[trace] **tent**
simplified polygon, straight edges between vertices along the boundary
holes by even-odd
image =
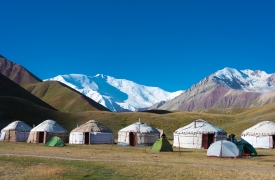
[[[18,121],[18,120],[9,124],[1,130],[0,140],[14,142],[26,142],[26,141],[28,138],[30,132],[32,128],[28,125],[22,121]]]
[[[244,140],[240,140],[242,141],[239,141],[235,143],[239,150],[239,153],[240,155],[245,154],[254,154],[255,156],[259,156],[258,155],[254,147],[250,144]]]
[[[94,120],[91,120],[72,130],[70,134],[69,141],[70,144],[112,144],[114,140],[114,136],[112,130],[98,122]]]
[[[61,138],[63,142],[67,143],[69,140],[69,134],[67,130],[66,130],[61,126],[53,120],[46,120],[44,121],[35,127],[31,130],[27,141],[29,143],[45,143],[49,141],[53,136],[57,136]]]
[[[141,121],[134,123],[118,131],[118,144],[116,145],[125,146],[136,146],[153,145],[154,142],[159,139],[160,135],[160,132],[155,128],[150,126],[143,122],[139,122]]]
[[[151,148],[151,151],[154,152],[168,152],[166,151],[170,152],[168,151],[172,152],[173,151],[173,147],[172,146],[169,142],[169,141],[163,138],[158,139],[156,142],[155,142]]]
[[[204,120],[200,119],[199,119],[181,128],[177,129],[174,133],[174,139],[173,146],[187,148],[195,148],[202,149],[200,148],[208,149],[211,143],[221,140],[226,140],[227,136],[227,133],[223,130],[212,124]]]
[[[229,141],[225,140],[220,140],[222,141],[217,141],[212,144],[211,145],[208,149],[207,152],[207,157],[232,157],[234,158],[239,156],[239,150],[237,146],[233,143]]]
[[[242,132],[241,137],[241,138],[249,143],[255,148],[274,148],[275,134],[275,123],[270,121],[263,121],[249,128]]]
[[[54,136],[44,145],[47,146],[57,146],[61,147],[65,146],[65,144],[58,136]]]

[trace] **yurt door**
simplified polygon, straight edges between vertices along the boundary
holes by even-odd
[[[90,132],[85,132],[85,144],[90,144]]]
[[[137,133],[135,132],[130,132],[129,135],[129,142],[130,146],[136,146],[137,144]]]
[[[38,136],[37,140],[38,138],[38,143],[44,143],[44,132],[37,132],[37,138]]]
[[[202,148],[207,149],[208,149],[210,145],[214,142],[214,134],[203,134],[202,137]]]

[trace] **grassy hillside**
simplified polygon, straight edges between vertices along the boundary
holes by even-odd
[[[109,111],[107,108],[98,103],[84,95],[64,84],[57,81],[44,81],[46,82],[41,82],[36,84],[32,84],[26,85],[23,87],[36,96],[62,112],[72,112],[93,111]]]
[[[0,97],[0,121],[5,119],[12,118],[22,120],[30,125],[34,124],[36,125],[47,119],[52,119],[56,121],[69,131],[70,131],[77,126],[93,119],[98,121],[112,129],[117,138],[117,133],[120,129],[138,121],[139,117],[143,123],[144,122],[157,128],[164,129],[167,133],[169,139],[173,139],[173,132],[177,129],[188,124],[197,119],[203,119],[214,124],[225,130],[229,134],[234,133],[238,139],[242,131],[252,126],[261,121],[267,120],[274,121],[275,119],[275,103],[251,109],[243,109],[241,113],[231,114],[205,113],[193,112],[174,112],[163,114],[158,114],[150,112],[131,112],[119,113],[104,111],[90,111],[70,113],[60,112],[52,110],[36,105],[33,103],[20,98],[8,97]]]
[[[53,107],[46,103],[29,92],[22,87],[5,76],[0,73],[0,96],[6,96],[22,98],[32,102],[40,106],[52,109],[54,109]]]

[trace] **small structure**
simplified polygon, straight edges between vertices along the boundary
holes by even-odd
[[[185,148],[196,148],[200,149],[201,148],[208,149],[209,146],[214,142],[221,140],[226,140],[227,136],[227,133],[223,130],[212,124],[204,120],[200,119],[196,120],[188,125],[178,129],[174,132],[174,141],[173,146]]]
[[[53,136],[58,136],[63,142],[68,143],[69,139],[69,134],[67,130],[66,130],[61,126],[53,120],[46,120],[44,121],[35,127],[31,130],[27,141],[29,143],[45,143],[49,141]]]
[[[253,146],[244,140],[240,140],[242,141],[239,141],[235,143],[239,150],[239,152],[240,156],[245,155],[250,155],[255,154],[253,155],[258,156],[257,152]]]
[[[60,147],[66,146],[64,142],[58,137],[57,136],[53,136],[45,145],[45,146]]]
[[[18,121],[18,120],[9,124],[1,130],[0,140],[14,142],[26,142],[28,138],[30,132],[32,128],[28,125],[22,121]]]
[[[271,121],[263,121],[249,128],[242,132],[241,137],[241,138],[249,143],[255,148],[274,148],[275,136],[275,123]]]
[[[173,148],[171,144],[170,145],[169,141],[164,138],[161,138],[159,139],[155,142],[151,148],[151,152],[173,152]]]
[[[94,120],[91,120],[82,125],[78,127],[77,127],[71,131],[69,141],[70,144],[112,144],[114,141],[114,136],[112,130],[98,122]]]
[[[155,141],[159,139],[160,135],[160,132],[155,128],[150,126],[143,122],[139,122],[141,121],[134,123],[118,131],[118,144],[116,145],[125,146],[140,146],[149,145],[151,146]]]
[[[212,144],[211,145],[208,149],[207,152],[207,157],[211,157],[230,158],[235,158],[239,156],[239,150],[237,146],[233,143],[229,141],[225,140],[226,141],[222,140],[221,141],[217,141]]]

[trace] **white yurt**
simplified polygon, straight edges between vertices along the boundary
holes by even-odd
[[[98,122],[94,120],[91,120],[81,125],[72,130],[70,134],[69,141],[70,144],[112,144],[114,141],[114,136],[112,130]]]
[[[44,121],[35,127],[31,130],[27,141],[29,143],[45,143],[49,141],[53,136],[58,136],[64,143],[68,143],[69,139],[69,134],[67,130],[66,130],[56,122],[53,120],[46,120]]]
[[[28,125],[22,121],[15,121],[9,124],[1,130],[0,140],[14,142],[26,142],[28,138],[30,132],[32,128]]]
[[[239,150],[237,146],[233,143],[231,141],[221,140],[222,141],[217,141],[211,144],[207,151],[207,157],[218,157],[235,158],[239,156]]]
[[[226,140],[227,136],[227,133],[223,130],[212,124],[204,120],[200,119],[199,119],[181,128],[177,129],[174,133],[174,137],[173,146],[185,148],[196,148],[200,149],[201,148],[208,149],[208,148],[211,144],[212,143],[221,140]]]
[[[241,137],[241,138],[249,143],[255,148],[274,148],[275,136],[275,123],[270,121],[263,121],[249,128],[242,132]]]
[[[118,144],[116,145],[125,146],[136,146],[153,145],[154,142],[159,139],[160,135],[160,132],[155,128],[150,126],[143,122],[139,122],[141,121],[134,123],[118,131]]]

